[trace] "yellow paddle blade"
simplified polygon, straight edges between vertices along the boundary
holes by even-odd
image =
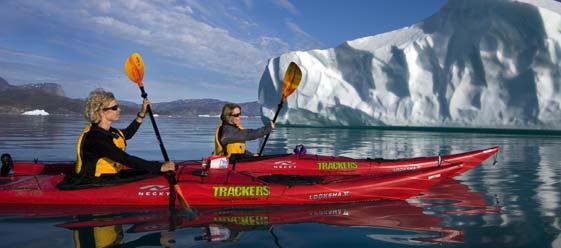
[[[299,67],[296,63],[292,62],[291,62],[286,72],[283,80],[282,97],[282,101],[285,101],[287,97],[293,93],[299,85],[301,81],[302,75],[301,69]]]
[[[144,74],[144,64],[141,56],[137,53],[133,53],[133,54],[129,56],[125,62],[125,71],[129,79],[137,84],[141,87],[143,87],[143,82],[142,82]]]

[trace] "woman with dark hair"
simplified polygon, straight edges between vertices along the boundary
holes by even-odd
[[[215,148],[214,155],[224,155],[230,158],[250,157],[255,155],[246,150],[245,141],[254,140],[269,134],[275,126],[273,122],[268,126],[256,129],[245,129],[241,124],[241,108],[238,104],[228,103],[223,106],[220,118],[220,122],[215,132]]]

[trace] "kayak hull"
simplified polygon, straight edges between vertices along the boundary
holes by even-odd
[[[210,169],[207,176],[200,176],[200,163],[193,161],[181,163],[176,173],[178,184],[181,188],[188,203],[195,206],[260,205],[323,204],[346,202],[357,202],[390,199],[400,200],[409,198],[425,191],[445,179],[454,177],[478,165],[498,151],[498,147],[448,156],[385,161],[365,160],[351,160],[347,158],[335,157],[328,161],[323,157],[312,155],[304,155],[309,157],[299,157],[295,155],[286,155],[275,159],[241,162],[226,169]],[[165,177],[156,177],[119,185],[76,190],[60,190],[55,186],[65,178],[61,173],[71,170],[70,164],[65,165],[22,163],[16,163],[14,176],[0,178],[0,203],[46,205],[169,205],[170,187]],[[288,175],[309,176],[317,180],[313,183],[296,183],[271,182],[263,179],[271,175]],[[279,168],[279,161],[286,163],[294,163],[295,169]],[[335,163],[330,161],[343,161],[343,163]]]
[[[345,177],[326,177],[323,181],[330,180],[324,184],[304,185],[296,185],[292,186],[276,184],[268,184],[255,179],[254,177],[225,170],[220,173],[211,173],[208,177],[202,178],[194,176],[182,176],[178,183],[183,190],[187,201],[193,205],[229,205],[310,204],[365,201],[383,199],[405,199],[415,195],[438,183],[443,178],[448,178],[463,166],[459,164],[439,169],[431,169],[421,172],[408,172],[387,176],[366,176],[349,178]],[[17,204],[96,205],[165,205],[169,204],[170,191],[166,180],[162,177],[151,178],[121,185],[87,189],[62,191],[55,187],[63,178],[63,176],[22,176],[12,185],[4,186],[1,191],[0,202]]]

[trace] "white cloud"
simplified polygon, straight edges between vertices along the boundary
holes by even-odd
[[[285,53],[290,51],[290,46],[288,43],[277,37],[271,37],[263,36],[258,39],[258,46],[267,51],[272,55],[275,56],[280,56],[280,54]]]
[[[93,24],[97,24],[97,27],[104,28],[100,30],[108,30],[117,35],[125,37],[134,37],[138,38],[141,37],[145,38],[149,38],[150,32],[147,30],[142,29],[136,26],[125,23],[115,19],[111,17],[105,17],[92,17],[91,20]]]
[[[149,31],[150,35],[144,35],[140,37],[135,37],[133,41],[151,47],[163,55],[183,60],[196,67],[201,67],[211,71],[224,72],[230,72],[232,76],[248,78],[246,75],[253,75],[261,69],[258,63],[265,63],[268,55],[250,43],[232,36],[228,30],[219,27],[215,27],[195,19],[191,16],[164,6],[144,6],[141,14],[119,13],[128,24],[117,25],[113,27],[118,32],[134,30],[127,29],[133,26],[140,26]]]
[[[194,12],[192,8],[188,6],[175,6],[174,9],[175,10],[179,12],[192,15]]]
[[[17,58],[18,61],[20,58],[24,58],[28,60],[39,60],[45,62],[60,62],[60,60],[51,57],[43,56],[31,53],[19,51],[12,50],[8,49],[0,48],[0,58],[1,56],[3,60],[8,60],[11,58]]]
[[[302,50],[315,49],[319,48],[323,46],[322,42],[316,39],[310,34],[303,30],[299,25],[294,22],[290,20],[285,20],[285,24],[290,31],[292,32],[294,37],[295,37],[295,42],[290,46],[294,49]]]
[[[243,0],[244,5],[246,9],[252,9],[253,7],[253,1],[251,0]]]
[[[297,8],[288,0],[273,0],[272,2],[276,5],[283,8],[287,10],[292,14],[296,15],[300,13],[299,12]]]
[[[253,1],[249,0],[242,2],[212,2],[193,0],[187,0],[180,2],[164,0],[157,1],[141,0],[91,1],[73,1],[62,3],[42,1],[22,0],[13,3],[49,22],[64,24],[63,28],[76,33],[83,32],[92,33],[94,40],[89,40],[90,36],[77,35],[68,38],[60,36],[49,37],[49,42],[58,46],[66,46],[84,55],[101,51],[106,54],[122,53],[122,47],[111,45],[124,43],[133,51],[148,51],[150,55],[160,56],[159,61],[168,61],[174,65],[218,75],[226,83],[252,88],[256,87],[268,59],[294,49],[306,47],[300,44],[292,44],[283,38],[279,38],[266,27],[246,13],[246,8],[253,8]],[[286,26],[301,40],[314,40],[311,36],[301,29],[296,23],[291,22]],[[274,3],[293,12],[297,9],[289,1],[277,1]],[[87,47],[87,49],[77,49],[81,46]]]
[[[144,10],[149,9],[151,5],[147,1],[143,0],[128,0],[124,1],[118,1],[119,3],[117,4],[125,6],[128,10]]]
[[[109,1],[96,1],[93,3],[97,5],[95,6],[102,12],[106,12],[110,11],[111,7],[111,2]]]
[[[192,8],[186,5],[174,6],[175,2],[163,1],[159,2],[140,0],[111,1],[110,8],[102,7],[103,12],[97,11],[101,8],[86,8],[92,4],[79,2],[69,6],[64,6],[68,9],[63,11],[54,7],[50,4],[40,5],[42,11],[51,12],[45,14],[64,18],[65,22],[72,23],[85,30],[101,33],[111,34],[117,38],[128,40],[133,44],[146,46],[164,56],[168,56],[181,60],[194,67],[203,68],[207,70],[228,74],[232,77],[258,81],[263,66],[269,57],[268,53],[250,40],[246,41],[234,36],[226,29],[208,24],[194,18]],[[201,4],[191,1],[198,9],[208,11]],[[37,6],[29,3],[31,8]],[[247,26],[255,25],[248,22]]]
[[[297,35],[303,36],[308,38],[312,38],[312,36],[306,32],[297,24],[289,20],[287,20],[286,23],[286,25],[290,31],[291,31]]]

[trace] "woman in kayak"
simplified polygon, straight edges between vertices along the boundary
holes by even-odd
[[[215,131],[215,148],[214,155],[224,155],[230,158],[250,157],[254,156],[252,153],[246,150],[245,142],[249,140],[254,140],[269,134],[275,126],[273,122],[268,126],[257,129],[244,129],[240,122],[241,116],[241,108],[238,104],[228,103],[223,106],[219,124]]]
[[[119,106],[117,101],[112,93],[100,89],[96,89],[90,93],[86,101],[84,112],[85,117],[89,122],[82,132],[77,143],[77,159],[75,169],[75,173],[82,178],[96,178],[106,175],[116,175],[123,167],[123,165],[155,174],[168,171],[174,171],[175,167],[174,163],[170,161],[162,164],[152,162],[130,155],[125,152],[126,140],[131,139],[140,126],[145,116],[147,107],[151,103],[145,98],[140,111],[134,120],[129,124],[127,128],[121,130],[111,127],[112,122],[119,120],[121,108]]]

